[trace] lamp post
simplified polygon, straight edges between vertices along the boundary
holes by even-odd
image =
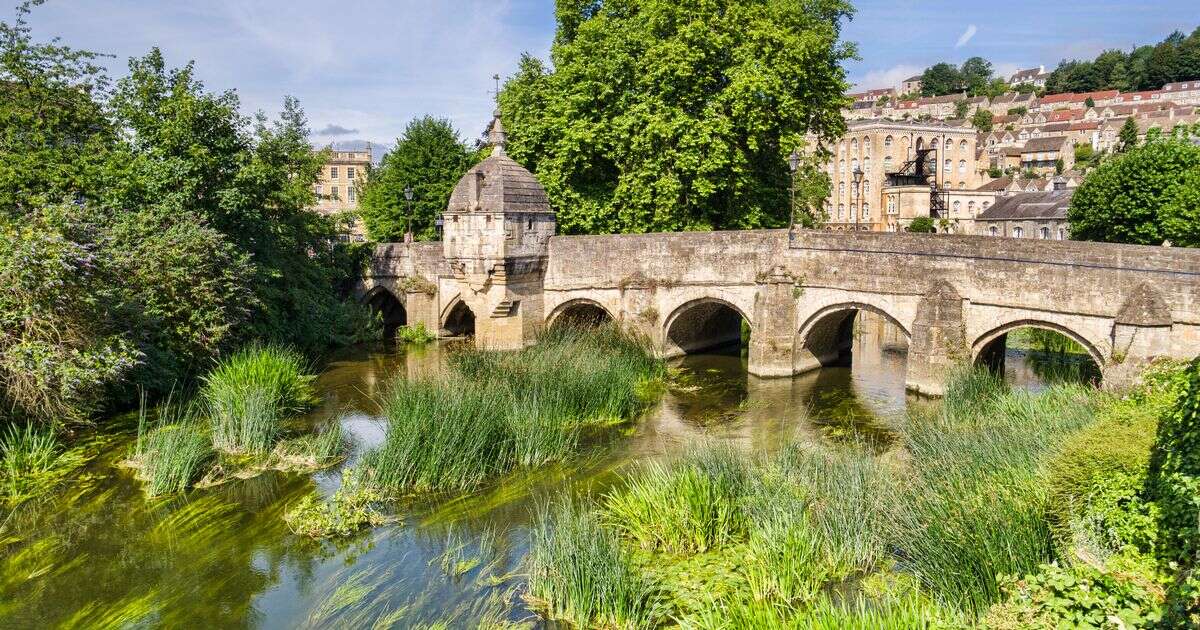
[[[860,167],[856,167],[853,172],[853,180],[855,192],[854,214],[855,224],[855,231],[859,231],[859,218],[861,210],[861,187],[864,176],[864,173]]]
[[[411,229],[412,219],[412,202],[414,195],[414,190],[410,186],[405,188],[404,195],[407,202],[408,209],[407,224],[405,236],[405,242],[413,242],[413,237]]]
[[[789,201],[789,234],[793,233],[795,226],[795,207],[796,175],[800,164],[801,156],[796,148],[791,153],[788,159],[788,163],[790,174]]]

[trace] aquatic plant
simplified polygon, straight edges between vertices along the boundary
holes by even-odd
[[[139,436],[142,452],[138,459],[140,475],[145,481],[145,491],[150,497],[185,491],[201,477],[214,454],[206,427],[196,421],[177,424],[166,424],[153,429],[144,436]]]
[[[590,331],[558,329],[543,336],[537,345],[517,352],[505,353],[461,348],[450,356],[451,371],[440,378],[396,379],[380,403],[389,421],[384,444],[364,455],[362,466],[366,478],[390,494],[418,491],[468,490],[518,467],[533,467],[567,459],[578,450],[583,432],[590,427],[605,426],[628,419],[646,405],[647,383],[664,378],[666,368],[653,356],[645,340],[608,327]]]
[[[664,611],[655,585],[636,570],[617,537],[603,526],[600,516],[592,510],[564,499],[548,505],[540,506],[530,533],[530,550],[527,560],[528,574],[528,598],[533,606],[550,618],[568,621],[578,627],[646,628],[656,626],[663,618]]]
[[[429,343],[436,340],[437,336],[426,328],[424,323],[419,323],[415,326],[402,326],[397,329],[395,333],[395,339],[399,342],[415,345],[421,345]]]
[[[52,428],[29,424],[20,425],[10,424],[0,435],[0,501],[12,507],[42,493],[55,485],[85,461],[85,456],[76,449],[65,449]]]
[[[280,432],[279,424],[285,416],[298,413],[316,404],[317,398],[312,383],[313,377],[307,374],[307,363],[299,353],[282,347],[255,345],[242,350],[221,362],[204,378],[201,393],[209,408],[213,431],[213,444],[220,449],[237,453],[267,453],[274,444]]]
[[[389,519],[377,509],[383,497],[375,489],[356,478],[352,469],[343,473],[343,484],[327,502],[314,493],[305,496],[284,514],[284,519],[292,533],[311,538],[348,537],[364,528],[385,524]]]
[[[748,520],[744,505],[752,469],[745,456],[727,447],[710,447],[694,451],[672,466],[650,463],[627,478],[624,487],[605,496],[602,504],[606,523],[644,548],[661,550],[672,553],[701,553],[743,538],[747,534]]]
[[[347,439],[340,423],[335,421],[323,430],[318,431],[280,442],[273,452],[279,467],[312,471],[328,467],[342,460],[346,456]]]

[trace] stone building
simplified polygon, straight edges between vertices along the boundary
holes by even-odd
[[[1049,77],[1049,73],[1045,72],[1044,66],[1040,66],[1036,68],[1024,69],[1019,70],[1009,77],[1008,83],[1014,86],[1024,84],[1029,84],[1039,88],[1045,86],[1046,82]]]
[[[1032,171],[1037,174],[1056,174],[1061,160],[1062,170],[1071,170],[1074,166],[1074,143],[1067,136],[1051,136],[1049,137],[1038,137],[1029,139],[1021,149],[1021,169],[1028,171]]]
[[[358,191],[365,181],[372,159],[372,151],[369,146],[365,151],[340,151],[330,150],[328,162],[321,169],[315,189],[318,200],[316,211],[325,216],[345,216],[349,225],[347,238],[358,241],[365,241],[365,229],[360,218],[357,217],[358,205]]]
[[[825,168],[831,179],[831,193],[826,202],[827,226],[834,230],[889,231],[897,222],[884,213],[884,189],[888,174],[896,172],[915,157],[915,150],[923,148],[934,148],[938,166],[935,184],[939,187],[957,191],[972,190],[980,184],[977,160],[977,137],[973,128],[952,126],[935,121],[925,122],[873,120],[849,123],[846,135],[831,149],[832,158]],[[861,185],[856,186],[853,175],[859,169],[863,173]]]
[[[899,91],[900,95],[910,95],[919,94],[923,87],[923,79],[922,75],[915,75],[902,81]]]
[[[1002,197],[975,218],[975,233],[987,236],[1049,240],[1067,240],[1070,233],[1067,212],[1075,189],[1066,187],[1066,181],[1059,177],[1051,191],[1022,193],[1007,197]]]

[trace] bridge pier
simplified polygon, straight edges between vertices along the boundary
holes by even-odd
[[[940,396],[944,394],[946,380],[954,367],[969,358],[964,321],[964,300],[955,288],[946,281],[938,281],[920,301],[912,331],[912,339],[909,352],[906,388],[929,396]]]
[[[757,287],[754,318],[755,326],[751,334],[748,370],[752,375],[763,377],[791,377],[794,373],[795,299],[796,280],[781,267],[776,267],[764,278],[760,278]]]

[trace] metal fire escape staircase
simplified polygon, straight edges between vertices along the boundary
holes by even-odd
[[[915,158],[905,163],[898,172],[887,174],[888,186],[930,186],[930,217],[936,219],[948,216],[947,191],[939,190],[937,183],[937,160],[936,149],[930,148],[917,149]]]

